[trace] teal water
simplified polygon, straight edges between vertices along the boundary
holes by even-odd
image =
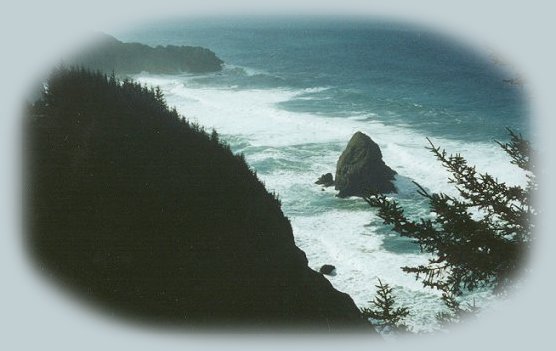
[[[351,135],[358,130],[370,135],[381,147],[385,162],[399,173],[396,184],[400,192],[397,197],[413,216],[430,216],[426,203],[415,191],[412,180],[433,191],[456,193],[447,181],[448,175],[425,148],[427,136],[451,152],[460,152],[481,170],[487,171],[510,183],[520,183],[524,181],[492,139],[506,139],[505,126],[529,136],[529,126],[524,88],[504,81],[517,77],[508,67],[499,64],[487,54],[478,53],[433,33],[403,25],[373,21],[286,19],[239,19],[235,18],[174,21],[143,26],[131,32],[116,33],[118,39],[156,45],[196,45],[210,48],[227,63],[222,72],[200,75],[182,74],[170,76],[138,75],[137,80],[162,87],[170,106],[176,106],[182,114],[208,128],[215,128],[236,152],[242,152],[269,189],[279,194],[285,213],[291,220],[297,245],[307,253],[310,266],[317,269],[324,263],[336,265],[338,275],[328,278],[336,288],[350,294],[359,306],[366,306],[373,296],[376,279],[380,278],[394,286],[402,301],[416,312],[410,317],[410,325],[416,330],[429,330],[435,326],[435,314],[442,309],[438,294],[422,287],[419,281],[401,271],[400,267],[425,263],[427,258],[413,242],[399,237],[383,226],[365,202],[358,198],[338,199],[333,189],[322,189],[312,183],[323,173],[334,172],[336,162]],[[490,299],[489,292],[479,292],[467,297],[485,303]]]
[[[373,21],[344,21],[337,19],[302,20],[230,19],[202,19],[154,24],[120,36],[123,40],[138,41],[152,45],[178,44],[197,45],[210,48],[227,63],[239,67],[228,70],[226,74],[199,78],[197,83],[244,88],[289,88],[326,87],[327,89],[307,92],[280,104],[281,108],[293,111],[318,113],[330,117],[343,117],[357,115],[390,124],[411,124],[411,128],[422,130],[426,135],[481,141],[504,137],[506,126],[524,133],[528,133],[528,121],[522,117],[526,114],[526,105],[521,87],[505,83],[504,79],[515,78],[515,74],[487,54],[477,52],[430,32],[405,25]]]

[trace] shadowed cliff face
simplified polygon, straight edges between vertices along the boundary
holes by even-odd
[[[304,253],[295,246],[290,223],[281,211],[279,201],[268,192],[246,164],[242,156],[233,155],[229,148],[179,117],[175,111],[167,108],[160,93],[127,81],[123,83],[83,70],[61,70],[52,75],[42,99],[29,109],[27,120],[27,203],[28,245],[41,269],[86,298],[113,312],[149,322],[195,326],[283,327],[304,326],[328,331],[349,328],[366,328],[367,324],[348,295],[335,290],[324,277],[308,268]]]
[[[382,193],[397,192],[393,183],[395,172],[385,164],[382,158],[382,154],[379,147],[370,137],[363,133],[357,132],[351,138],[346,148],[342,153],[337,163],[335,183],[335,189],[339,191],[338,197],[357,196],[363,196],[372,193]]]
[[[212,72],[221,70],[223,61],[217,57],[215,53],[208,49],[200,47],[170,45],[153,47],[138,43],[124,43],[109,35],[99,33],[95,44],[75,56],[70,62],[77,65],[81,65],[93,70],[98,70],[109,74],[113,72],[120,74],[135,74],[143,72],[148,72],[154,74],[168,74],[184,72],[197,73]]]

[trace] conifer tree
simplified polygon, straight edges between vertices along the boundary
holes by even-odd
[[[433,217],[414,220],[408,217],[397,201],[380,194],[371,194],[363,198],[373,207],[378,208],[378,215],[400,235],[414,239],[423,251],[434,255],[426,264],[415,267],[402,267],[403,271],[416,274],[417,279],[421,278],[424,285],[442,291],[444,301],[450,311],[449,316],[456,317],[461,311],[473,309],[460,307],[457,299],[464,293],[480,287],[491,288],[497,293],[502,293],[510,286],[516,272],[521,265],[523,257],[531,243],[535,212],[530,198],[537,188],[531,157],[531,144],[520,135],[509,130],[510,141],[506,143],[497,142],[510,157],[510,162],[518,167],[526,174],[527,182],[526,186],[510,185],[500,181],[487,173],[480,173],[459,154],[449,155],[431,142],[428,148],[451,174],[449,180],[457,189],[459,196],[452,196],[442,193],[429,193],[417,183],[418,193],[428,199]]]
[[[364,318],[372,319],[374,324],[379,328],[378,332],[395,331],[408,331],[407,327],[404,323],[404,319],[409,315],[409,309],[406,307],[396,307],[397,303],[393,294],[393,289],[387,284],[378,279],[377,292],[374,300],[370,302],[375,308],[362,308],[361,312]]]
[[[214,128],[211,133],[210,140],[211,138],[211,141],[217,144],[219,143],[219,136],[216,130]]]

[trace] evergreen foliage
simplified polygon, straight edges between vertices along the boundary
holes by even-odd
[[[264,326],[275,324],[290,326],[302,324],[334,330],[342,326],[366,326],[350,296],[334,290],[325,278],[308,268],[305,254],[295,246],[290,223],[281,210],[277,196],[270,194],[245,161],[244,155],[234,155],[228,146],[219,141],[215,131],[211,137],[199,126],[184,119],[173,109],[168,108],[159,89],[148,88],[128,79],[123,81],[81,68],[60,68],[53,73],[40,100],[30,107],[26,118],[27,242],[42,271],[115,313],[126,314],[153,322],[219,326],[239,325]]]
[[[375,308],[362,308],[361,310],[363,317],[372,319],[381,332],[386,332],[386,328],[390,331],[408,331],[408,327],[404,324],[404,320],[409,314],[409,309],[406,307],[396,307],[397,303],[393,294],[393,289],[387,284],[383,284],[381,280],[378,278],[377,292],[375,298],[371,303]]]
[[[407,217],[403,209],[397,201],[380,194],[371,194],[363,198],[373,207],[378,208],[378,215],[400,235],[414,239],[420,246],[421,250],[434,255],[427,264],[414,267],[402,267],[403,271],[416,274],[417,279],[422,278],[423,285],[443,291],[444,301],[451,312],[439,317],[444,320],[448,317],[455,318],[463,312],[475,309],[461,307],[457,299],[463,292],[475,290],[480,287],[491,288],[498,293],[502,293],[509,287],[522,263],[523,257],[531,243],[534,217],[536,213],[532,205],[531,198],[537,187],[530,157],[531,148],[529,142],[509,129],[510,141],[506,143],[498,143],[511,159],[511,163],[522,169],[526,174],[528,181],[526,186],[507,185],[486,173],[480,173],[459,154],[449,155],[431,142],[428,148],[451,174],[449,181],[458,189],[459,196],[451,196],[441,193],[430,194],[418,184],[418,193],[428,199],[434,217],[414,220]]]

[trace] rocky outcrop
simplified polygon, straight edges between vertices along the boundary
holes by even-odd
[[[95,42],[77,55],[71,60],[71,64],[83,66],[93,70],[98,70],[107,74],[114,72],[119,75],[132,74],[137,74],[145,71],[154,74],[170,74],[184,72],[198,73],[220,71],[223,63],[211,50],[200,47],[170,45],[153,47],[138,43],[124,43],[107,34],[99,33]]]
[[[397,191],[393,183],[396,172],[386,165],[383,160],[381,151],[378,145],[368,136],[361,132],[357,132],[351,138],[346,148],[342,153],[337,163],[335,182],[335,189],[339,190],[338,197],[359,196],[364,196],[370,193],[389,193]]]
[[[327,279],[309,267],[305,253],[296,247],[290,223],[281,210],[279,200],[269,193],[243,159],[165,106],[157,94],[138,84],[114,84],[99,73],[61,69],[48,83],[48,103],[41,99],[29,112],[27,135],[29,154],[26,173],[30,182],[27,206],[28,244],[42,271],[110,313],[156,323],[211,327],[304,327],[327,331],[368,328],[353,300],[346,294],[335,290]]]
[[[321,274],[328,275],[332,275],[332,276],[336,275],[336,267],[332,265],[328,264],[322,265],[319,271]]]
[[[325,187],[329,187],[334,185],[333,175],[331,173],[327,173],[322,175],[321,176],[317,181],[316,180],[315,184],[322,185]]]

